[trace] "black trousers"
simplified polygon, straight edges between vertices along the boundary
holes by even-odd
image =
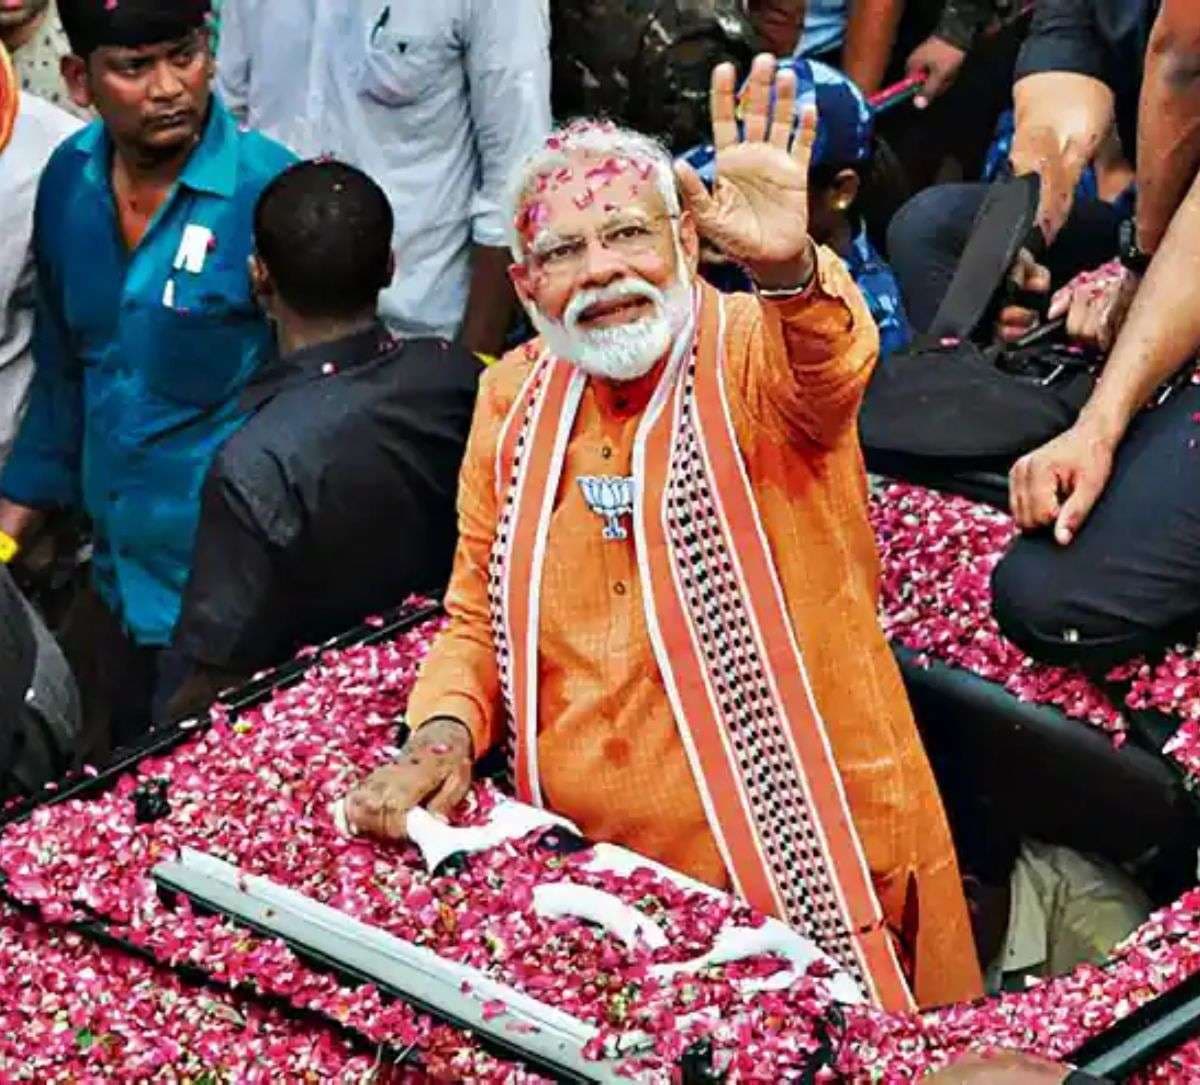
[[[1186,384],[1163,405],[1138,417],[1118,451],[1110,483],[1075,539],[1068,547],[1060,547],[1048,533],[1019,538],[993,575],[993,608],[1003,633],[1032,656],[1048,663],[1104,669],[1138,654],[1155,651],[1181,637],[1193,637],[1200,626],[1200,420],[1200,386]]]
[[[988,186],[982,182],[938,185],[917,194],[898,211],[888,231],[888,252],[912,326],[920,333],[927,330],[947,290],[966,245]],[[1081,271],[1091,269],[1112,258],[1117,251],[1120,216],[1112,206],[1099,200],[1076,200],[1069,218],[1047,255],[1046,262],[1057,288]]]
[[[59,639],[78,686],[82,707],[82,730],[79,754],[79,763],[103,764],[116,749],[130,745],[154,726],[167,722],[167,703],[179,687],[187,671],[186,659],[172,649],[138,646],[119,620],[90,585],[76,598],[64,620]]]

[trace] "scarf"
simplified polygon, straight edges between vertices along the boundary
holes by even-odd
[[[0,42],[0,153],[6,147],[12,136],[19,108],[20,91],[19,84],[10,56],[4,45]]]

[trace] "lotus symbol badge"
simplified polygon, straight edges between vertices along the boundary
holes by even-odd
[[[581,476],[579,481],[587,506],[605,521],[602,537],[606,540],[626,540],[629,536],[628,531],[620,522],[621,517],[631,515],[633,511],[633,479],[629,477]]]

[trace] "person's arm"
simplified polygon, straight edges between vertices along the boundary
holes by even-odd
[[[237,438],[217,456],[202,489],[194,554],[172,646],[188,659],[194,669],[246,674],[283,660],[293,647],[287,629],[288,602],[280,585],[279,562],[301,533],[303,515],[293,499],[291,487],[277,460],[265,454],[249,460],[244,452],[238,464],[229,464]]]
[[[249,46],[247,21],[249,16],[246,10],[248,0],[224,0],[221,12],[221,27],[217,58],[216,88],[230,112],[241,125],[247,123],[251,72],[251,54]]]
[[[1137,231],[1139,248],[1152,254],[1161,242],[1174,215],[1200,168],[1200,7],[1192,0],[1164,0],[1153,29],[1145,61],[1145,75],[1139,109],[1137,171]]]
[[[1015,129],[1010,159],[1014,174],[1037,173],[1041,179],[1041,196],[1037,221],[1048,244],[1052,243],[1070,214],[1076,188],[1084,170],[1105,140],[1114,122],[1114,94],[1107,84],[1094,77],[1067,71],[1051,71],[1025,76],[1014,85]]]
[[[37,306],[33,339],[34,371],[28,407],[0,480],[0,530],[23,545],[42,523],[46,511],[79,504],[82,436],[82,366],[72,346],[59,304],[57,282],[45,253],[47,229],[59,209],[51,207],[58,195],[47,196],[44,178],[35,213],[35,256],[37,279]]]
[[[1053,524],[1057,541],[1064,546],[1072,541],[1108,482],[1114,454],[1132,420],[1159,386],[1193,358],[1200,347],[1200,307],[1196,303],[1195,253],[1200,250],[1200,178],[1196,179],[1179,208],[1137,294],[1104,369],[1104,375],[1073,427],[1061,436],[1017,462],[1011,474],[1010,493],[1014,517],[1022,530],[1034,530]]]
[[[880,89],[895,42],[897,29],[904,10],[904,0],[851,0],[842,59],[842,69],[865,94],[869,95]]]
[[[461,471],[457,501],[459,538],[445,604],[450,619],[448,627],[433,645],[409,700],[408,719],[413,728],[439,716],[460,719],[469,730],[476,755],[482,757],[502,740],[504,723],[499,676],[492,633],[488,591],[491,550],[499,511],[495,492],[494,467],[500,431],[508,408],[492,391],[503,370],[494,369],[484,373]]]
[[[511,253],[506,247],[476,244],[471,249],[471,276],[468,300],[459,337],[462,345],[486,360],[496,358],[502,353],[515,308],[516,297],[507,273],[511,260]]]
[[[392,839],[404,839],[408,810],[423,804],[436,812],[447,813],[465,794],[471,782],[472,759],[481,758],[502,740],[504,724],[499,673],[491,627],[488,593],[490,555],[499,511],[494,486],[495,457],[500,434],[509,406],[492,392],[497,378],[508,376],[499,367],[484,374],[463,463],[458,496],[459,540],[445,604],[450,622],[428,653],[407,705],[408,740],[397,762],[377,770],[346,796],[345,815],[350,829]]]
[[[753,24],[767,50],[780,57],[793,56],[801,37],[807,9],[807,0],[749,0],[748,13]]]
[[[676,162],[676,175],[697,233],[739,262],[759,287],[759,305],[731,304],[726,340],[731,346],[730,371],[752,412],[771,411],[792,435],[829,447],[850,432],[863,389],[878,353],[879,333],[844,265],[833,252],[815,247],[808,233],[808,174],[817,122],[816,109],[803,107],[796,135],[791,131],[796,102],[796,80],[789,68],[778,73],[774,57],[759,55],[754,61],[742,95],[744,125],[740,134],[734,106],[734,66],[721,64],[713,72],[711,92],[716,183],[711,194],[690,164]]]
[[[979,35],[995,17],[995,6],[992,0],[946,0],[934,31],[911,53],[906,62],[906,74],[911,77],[924,74],[925,82],[920,93],[913,101],[916,109],[924,109],[950,87],[956,79],[967,56]]]
[[[1075,188],[1082,172],[1112,128],[1115,108],[1110,55],[1096,25],[1094,0],[1039,0],[1016,66],[1014,87],[1015,131],[1010,160],[1015,173],[1038,172],[1044,180],[1038,220],[1048,243],[1052,243],[1070,212]]]
[[[1138,248],[1151,255],[1157,248],[1200,166],[1200,10],[1187,0],[1166,0],[1155,24],[1147,54],[1143,87],[1139,108],[1136,224]],[[1049,311],[1049,320],[1067,313],[1067,335],[1073,340],[1107,354],[1113,345],[1142,281],[1140,275],[1116,263],[1079,276],[1055,295]],[[1121,192],[1132,176],[1114,128],[1094,161],[1098,179]]]
[[[823,447],[832,447],[849,432],[879,353],[879,330],[841,259],[831,249],[818,249],[816,277],[809,291],[796,299],[781,301],[763,299],[761,333],[747,337],[751,351],[761,351],[759,366],[748,368],[750,400],[762,398],[795,438],[805,439]]]
[[[6,460],[24,412],[33,370],[32,343],[36,306],[34,253],[32,245],[33,219],[41,162],[22,159],[6,174],[4,204],[0,208],[0,325],[4,330],[0,345],[0,468]]]
[[[549,22],[542,0],[470,0],[465,45],[465,55],[473,131],[479,164],[479,183],[472,205],[472,236],[473,242],[471,288],[460,337],[467,349],[493,356],[501,352],[515,305],[515,296],[506,271],[510,261],[501,209],[509,171],[520,158],[538,145],[551,129]]]

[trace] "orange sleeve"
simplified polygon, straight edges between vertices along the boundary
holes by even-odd
[[[466,723],[472,735],[475,757],[482,757],[500,741],[504,724],[500,683],[490,622],[487,586],[489,558],[496,526],[497,506],[494,485],[494,463],[500,433],[510,403],[497,387],[511,383],[512,367],[500,363],[484,373],[460,475],[457,507],[459,535],[452,574],[445,601],[450,623],[430,650],[411,695],[408,710],[409,725],[414,729],[435,716],[452,716]]]
[[[833,447],[853,424],[879,351],[879,332],[857,288],[840,258],[828,248],[817,247],[817,267],[813,284],[803,294],[784,300],[741,298],[728,336],[731,358],[737,364],[736,351],[742,351],[743,383],[751,405],[757,401],[794,436],[803,436],[823,447]],[[751,326],[737,330],[738,317],[751,320]]]

